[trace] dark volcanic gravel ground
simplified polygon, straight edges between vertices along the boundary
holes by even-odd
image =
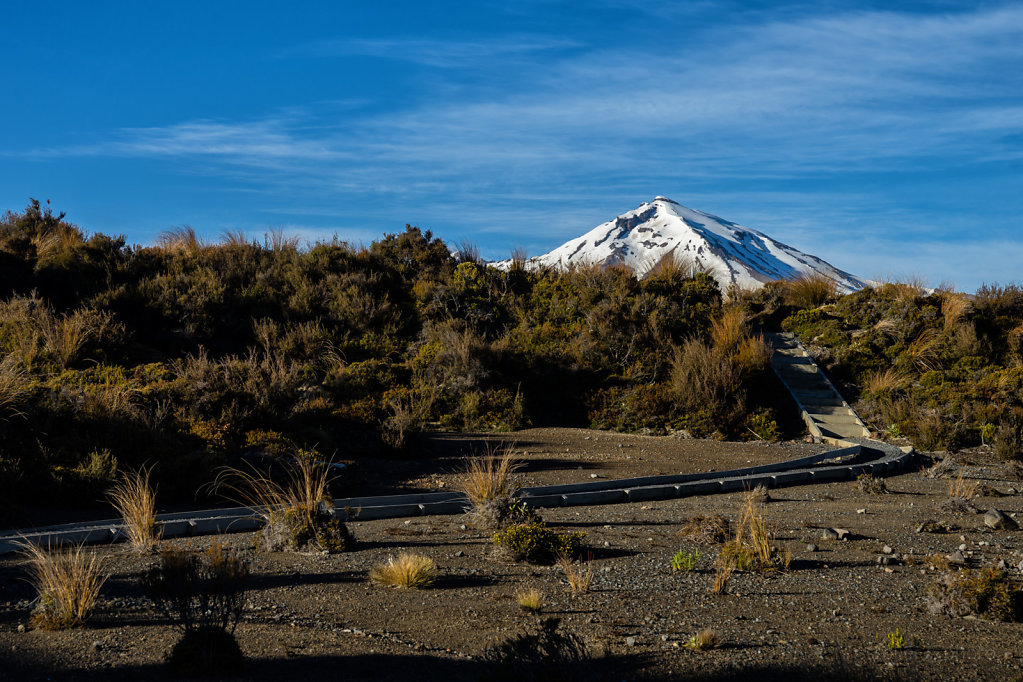
[[[1011,680],[1023,676],[1023,625],[928,614],[925,595],[937,576],[923,557],[962,551],[973,567],[1005,560],[1010,575],[1019,580],[1023,531],[992,531],[983,526],[982,515],[944,512],[948,481],[928,479],[916,472],[886,479],[890,494],[870,496],[853,481],[773,490],[765,511],[781,550],[792,552],[790,569],[761,574],[736,573],[727,596],[710,593],[718,545],[697,546],[679,536],[680,520],[698,514],[718,513],[736,519],[742,495],[730,494],[642,504],[542,510],[544,518],[559,531],[584,531],[594,577],[590,593],[571,596],[560,568],[498,562],[492,557],[490,538],[454,516],[352,523],[361,546],[355,552],[335,556],[262,553],[253,549],[251,533],[227,536],[254,567],[247,613],[235,632],[249,663],[238,679],[315,679],[418,680],[478,679],[489,671],[478,659],[488,645],[533,626],[538,617],[521,612],[513,594],[533,586],[545,594],[544,614],[562,618],[562,629],[577,633],[600,662],[594,679],[775,679],[846,678],[858,671],[867,678]],[[156,558],[138,558],[115,546],[100,549],[110,575],[96,616],[86,627],[66,632],[18,631],[28,621],[33,595],[13,557],[0,559],[0,679],[167,679],[162,659],[179,634],[156,614],[138,587],[138,577]],[[518,479],[524,485],[730,468],[793,458],[822,448],[811,444],[766,445],[687,441],[578,430],[544,429],[512,434],[526,463]],[[460,451],[454,448],[449,456],[361,468],[367,490],[451,487]],[[402,549],[413,549],[435,559],[442,577],[430,590],[404,591],[374,587],[366,580],[370,567]],[[1015,470],[980,452],[956,456],[966,474],[1003,493],[1022,488]],[[723,647],[702,653],[682,646],[693,633],[711,626],[722,636]],[[701,551],[696,571],[678,574],[670,569],[672,553],[683,547]],[[1023,516],[1023,496],[979,497],[974,503]],[[925,520],[947,521],[960,528],[950,534],[915,533]],[[905,651],[889,651],[885,638],[898,627],[911,646]],[[849,529],[847,541],[822,540],[823,528]],[[439,438],[434,447],[465,445],[465,436]],[[400,486],[386,480],[388,470],[402,479]],[[892,556],[890,565],[878,564],[878,556]]]

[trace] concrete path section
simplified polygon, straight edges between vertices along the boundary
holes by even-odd
[[[784,462],[727,471],[669,476],[653,476],[521,489],[515,494],[530,506],[539,508],[584,505],[617,504],[723,493],[751,489],[760,484],[773,488],[827,481],[849,480],[863,473],[881,474],[903,470],[913,458],[913,448],[900,448],[864,439],[854,442],[835,439],[838,449]],[[404,495],[335,499],[332,513],[346,520],[365,520],[465,513],[470,505],[464,495],[455,491]],[[227,508],[221,509],[158,515],[157,520],[164,538],[250,531],[262,526],[259,509]],[[124,530],[119,519],[98,522],[71,524],[0,533],[0,554],[15,552],[25,541],[46,547],[66,543],[110,543],[124,540]]]
[[[772,365],[775,372],[795,400],[811,434],[828,442],[836,442],[842,440],[869,438],[870,432],[860,419],[816,364],[794,334],[789,333],[765,334],[765,339],[773,348]]]

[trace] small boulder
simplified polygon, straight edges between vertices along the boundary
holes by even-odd
[[[986,526],[996,530],[1013,530],[1019,527],[1017,523],[1011,518],[998,509],[992,508],[987,511],[984,516],[984,522]]]

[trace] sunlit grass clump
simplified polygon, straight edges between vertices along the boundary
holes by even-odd
[[[437,568],[435,562],[428,557],[410,552],[402,552],[396,557],[392,556],[384,563],[374,566],[370,572],[370,580],[377,585],[407,589],[415,589],[428,587],[436,581],[437,575]]]
[[[100,591],[106,579],[101,572],[101,562],[96,554],[86,551],[82,545],[75,545],[68,548],[48,550],[27,542],[22,545],[22,553],[25,558],[30,582],[37,589],[38,597],[37,604],[32,616],[32,624],[43,630],[57,630],[73,628],[84,624],[93,611]]]
[[[134,550],[140,553],[151,553],[159,542],[159,536],[156,524],[155,490],[150,486],[150,469],[143,468],[137,471],[123,474],[120,480],[108,494],[109,497],[121,516],[127,541]]]

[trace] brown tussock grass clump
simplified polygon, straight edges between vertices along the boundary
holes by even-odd
[[[266,519],[274,512],[290,511],[295,513],[312,526],[321,502],[330,501],[329,486],[332,478],[327,463],[315,461],[308,453],[300,453],[295,464],[288,468],[282,482],[275,481],[268,475],[255,470],[247,471],[231,467],[221,469],[211,487],[215,491],[220,491],[226,497],[248,508]]]
[[[525,611],[533,613],[537,613],[542,610],[544,603],[544,594],[535,588],[529,588],[520,590],[516,592],[515,597],[517,604]]]
[[[701,651],[713,649],[719,647],[722,642],[721,636],[712,628],[704,628],[691,637],[690,637],[685,646],[692,649]]]
[[[950,291],[943,291],[941,294],[941,310],[944,320],[944,328],[946,332],[951,330],[973,309],[973,305],[969,299],[964,295]]]
[[[728,554],[723,551],[719,556],[715,564],[715,577],[712,590],[715,594],[727,594],[729,582],[736,569],[736,563],[733,555]]]
[[[0,419],[12,416],[22,416],[19,406],[26,401],[31,390],[31,379],[27,372],[14,354],[9,354],[0,363]]]
[[[512,482],[512,473],[521,465],[508,447],[498,452],[492,451],[481,457],[467,459],[465,470],[458,481],[458,487],[474,506],[503,497],[508,497],[514,490]]]
[[[710,333],[712,345],[721,351],[735,350],[748,334],[745,313],[739,306],[724,309],[720,316],[712,321]]]
[[[804,308],[816,308],[834,299],[837,295],[837,283],[819,272],[806,273],[786,282],[784,291],[786,299],[793,305]]]
[[[264,234],[264,249],[275,253],[279,253],[288,250],[296,250],[301,240],[300,236],[287,235],[281,228],[271,229],[271,230]]]
[[[96,554],[86,551],[81,544],[62,549],[48,551],[28,542],[22,542],[21,553],[25,558],[30,582],[38,593],[37,605],[32,615],[32,623],[40,629],[51,630],[69,629],[84,624],[93,611],[97,598],[106,578],[101,572],[101,561]]]
[[[960,473],[956,479],[949,481],[948,488],[949,497],[955,499],[970,500],[977,495],[979,485],[977,481],[968,480]]]
[[[580,594],[588,592],[592,583],[593,571],[592,567],[588,564],[577,564],[573,562],[570,556],[562,554],[557,557],[557,563],[564,573],[569,585],[570,590],[572,594]]]
[[[193,227],[186,225],[166,230],[158,235],[156,242],[157,247],[169,252],[182,252],[190,254],[195,254],[209,247],[209,243],[197,234]]]
[[[389,557],[387,562],[374,566],[371,570],[369,575],[370,579],[374,584],[405,589],[416,589],[430,586],[436,581],[437,569],[435,562],[428,557],[410,552],[402,552],[396,557]]]
[[[139,553],[151,553],[160,541],[156,525],[155,491],[150,484],[151,467],[147,468],[143,467],[137,471],[125,473],[110,492],[108,496],[120,515],[124,526],[124,532],[131,547]]]
[[[744,545],[751,549],[756,562],[761,567],[769,566],[773,561],[775,551],[766,521],[761,510],[762,504],[755,490],[744,493],[744,504],[741,516],[736,528],[736,536],[734,542],[738,545]]]
[[[902,356],[923,372],[937,370],[940,366],[940,361],[938,353],[938,347],[940,339],[936,331],[929,329],[924,329],[907,347]]]
[[[906,378],[904,373],[892,367],[885,370],[872,372],[866,376],[864,384],[865,391],[875,396],[885,396],[899,389],[904,385]]]
[[[682,527],[678,534],[694,542],[705,544],[720,544],[726,542],[731,534],[731,527],[727,519],[720,515],[703,516],[699,515],[684,520]]]

